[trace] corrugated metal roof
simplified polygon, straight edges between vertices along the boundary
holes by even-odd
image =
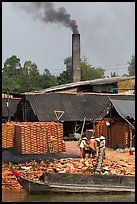
[[[111,101],[113,105],[117,111],[122,117],[126,119],[127,117],[132,118],[135,120],[135,101],[127,100],[111,100]]]
[[[34,114],[38,117],[39,121],[56,121],[57,119],[55,115],[54,111],[64,111],[64,113],[62,117],[61,116],[61,120],[66,121],[83,121],[83,120],[86,115],[86,120],[88,121],[92,120],[100,115],[103,117],[107,114],[103,111],[107,106],[110,102],[108,95],[88,94],[71,94],[53,93],[49,93],[47,94],[31,94],[25,95],[25,97],[29,102],[33,110]],[[127,101],[128,97],[127,95],[125,96],[121,96],[122,99],[124,97]],[[116,95],[112,97],[116,98],[114,99],[118,99],[120,96]],[[132,98],[133,101],[135,97],[135,95],[134,97],[133,95],[129,97]]]
[[[115,99],[113,100],[128,100],[135,101],[135,95],[132,94],[130,95],[116,94],[108,94],[108,95],[111,100]]]
[[[126,80],[135,79],[135,76],[129,76],[131,77],[124,76],[120,76],[122,77],[118,77],[104,78],[100,78],[92,80],[84,81],[77,82],[73,83],[70,83],[62,85],[54,86],[43,90],[35,91],[33,92],[48,92],[60,90],[73,88],[76,87],[86,85],[99,85],[108,84],[112,84],[122,81]]]

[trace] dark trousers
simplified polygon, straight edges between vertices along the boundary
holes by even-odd
[[[90,149],[84,149],[84,153],[83,157],[84,159],[87,153],[89,158],[90,158]]]
[[[93,159],[96,155],[96,150],[95,150],[91,148],[90,149],[90,155],[91,157],[91,154]]]

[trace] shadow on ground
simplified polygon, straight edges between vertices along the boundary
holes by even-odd
[[[7,162],[18,163],[29,162],[33,160],[37,161],[38,162],[39,162],[43,160],[53,161],[54,159],[69,158],[78,158],[78,155],[76,154],[57,153],[40,154],[21,154],[17,152],[15,148],[2,148],[2,162]]]

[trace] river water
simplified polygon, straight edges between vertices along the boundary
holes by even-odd
[[[85,194],[79,193],[58,193],[32,194],[28,194],[25,190],[17,191],[8,191],[4,190],[6,191],[2,191],[2,202],[135,202],[135,193],[118,194],[113,195],[109,194],[104,195],[100,194],[96,194],[84,193]]]

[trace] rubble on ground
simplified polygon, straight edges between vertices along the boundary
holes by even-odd
[[[25,171],[21,168],[24,166],[30,167],[31,168],[27,170],[27,177],[31,178],[32,179],[39,180],[39,177],[45,172],[52,172],[65,173],[92,174],[94,173],[94,169],[96,165],[96,158],[87,158],[83,159],[79,158],[63,158],[59,159],[55,159],[52,161],[44,161],[44,160],[40,162],[39,163],[34,160],[33,161],[15,164],[11,163],[12,162],[7,163],[3,162],[2,165],[2,190],[11,190],[9,189],[21,190],[22,188],[11,171],[13,169],[17,170],[23,177]],[[107,168],[107,172],[112,173],[110,174],[125,175],[135,175],[135,158],[133,157],[131,158],[119,158],[115,161],[111,161],[106,158],[103,163],[103,169]]]

